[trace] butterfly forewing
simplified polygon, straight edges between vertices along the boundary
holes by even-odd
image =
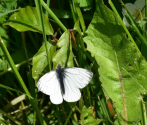
[[[37,88],[42,92],[45,94],[50,95],[51,94],[54,87],[53,85],[54,81],[56,78],[56,73],[54,69],[53,71],[51,71],[42,76],[37,83]]]
[[[81,93],[79,89],[80,88],[84,88],[90,81],[93,75],[93,73],[88,70],[80,68],[70,67],[72,68],[65,68],[64,71],[64,78],[65,94],[63,96],[64,100],[66,100],[68,102],[73,102],[78,101],[81,97]]]
[[[70,68],[65,68],[64,75],[65,75],[65,79],[69,79],[67,80],[72,83],[75,87],[80,88],[80,89],[85,87],[90,81],[93,75],[93,73],[86,69],[72,67]]]

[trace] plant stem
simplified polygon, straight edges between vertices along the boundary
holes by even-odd
[[[23,32],[21,33],[22,37],[22,40],[23,46],[25,53],[26,58],[29,71],[30,72],[31,71],[29,63],[28,54],[26,47],[25,38],[25,33]]]
[[[78,3],[77,0],[73,0],[74,2],[74,3],[78,17],[79,17],[80,23],[83,31],[83,35],[86,29],[85,23],[83,17]]]
[[[1,113],[6,117],[10,119],[12,121],[17,125],[21,125],[21,123],[15,119],[10,115],[7,114],[7,113],[0,109],[0,113]]]
[[[141,96],[140,95],[139,100],[142,114],[141,119],[141,121],[142,125],[147,125],[147,121],[146,112],[145,102],[143,101],[143,97]]]
[[[70,9],[71,7],[71,11],[73,18],[75,24],[77,20],[76,21],[76,16],[74,10],[71,0],[67,0],[69,1]]]
[[[49,8],[50,4],[50,0],[47,0],[47,5]],[[48,18],[49,14],[47,11],[46,12],[45,10],[45,14]]]
[[[43,0],[41,0],[41,3],[43,7],[47,10],[49,14],[55,21],[62,29],[64,31],[68,30],[66,28],[62,23],[52,11]]]
[[[141,31],[144,33],[144,31],[138,28],[141,28],[139,27],[138,27],[131,14],[124,4],[123,3],[122,1],[123,7],[124,5],[124,7],[127,11],[128,16],[131,22],[131,24],[135,30],[137,34],[141,40],[141,42],[145,44],[147,47],[147,42],[145,38],[142,34]]]
[[[42,28],[43,36],[43,40],[45,43],[46,52],[47,56],[47,59],[49,67],[49,72],[51,69],[50,61],[49,54],[47,46],[47,42],[45,29],[44,24],[44,20],[42,11],[42,7],[40,1],[41,0],[35,0],[36,8],[37,6],[38,15],[39,15]]]
[[[67,125],[68,122],[71,116],[72,116],[73,110],[71,110],[64,124],[65,125]]]
[[[147,0],[145,0],[145,20],[147,17]],[[145,25],[145,32],[147,29],[147,22]]]

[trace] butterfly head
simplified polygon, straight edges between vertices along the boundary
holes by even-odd
[[[58,64],[57,69],[61,69],[62,68],[60,64]]]

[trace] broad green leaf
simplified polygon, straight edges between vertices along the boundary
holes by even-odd
[[[102,86],[104,89],[106,94],[111,98],[114,103],[114,106],[119,117],[118,121],[122,124],[128,125],[126,124],[132,125],[134,120],[135,121],[140,120],[141,118],[141,113],[142,115],[141,108],[139,102],[139,98],[141,93],[147,92],[147,64],[141,54],[137,52],[132,42],[129,41],[126,37],[126,35],[115,14],[103,4],[102,0],[97,0],[97,6],[93,19],[86,32],[85,32],[87,35],[84,39],[87,45],[87,49],[95,59],[98,63],[99,67],[98,71],[100,75],[100,81],[102,82]]]
[[[11,16],[3,25],[8,25],[12,27],[21,32],[28,31],[32,31],[42,33],[42,29],[39,19],[37,11],[38,10],[34,7],[27,6],[26,8],[22,8],[17,12],[12,15]],[[44,23],[47,36],[48,35],[52,35],[53,33],[53,29],[50,23],[49,22],[48,18],[43,14],[44,19]]]
[[[64,32],[60,38],[57,44],[57,47],[61,49],[57,50],[57,51],[54,56],[53,59],[54,66],[52,67],[57,68],[55,67],[59,64],[63,67],[70,67],[74,66],[73,61],[72,45],[71,42],[70,32],[68,30]]]
[[[88,110],[86,106],[84,106],[82,110],[80,123],[82,124],[80,125],[91,125],[89,124],[94,125],[98,125],[98,124],[102,122],[100,121],[104,121],[102,119],[98,119],[94,118],[94,117],[93,113],[94,114],[91,106],[90,108],[89,106]]]
[[[47,56],[45,46],[45,44],[43,44],[39,50],[34,56],[33,58],[33,62],[32,75],[34,79],[38,79],[38,78],[44,69],[48,64],[47,60]],[[54,45],[52,41],[52,44],[51,42],[47,42],[47,46],[50,57],[49,61],[50,60],[51,62],[54,53],[56,49],[56,45]]]

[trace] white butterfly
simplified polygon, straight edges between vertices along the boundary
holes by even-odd
[[[93,76],[93,73],[90,71],[86,69],[74,67],[67,68],[63,68],[59,65],[58,65],[56,70],[53,70],[47,73],[41,77],[37,83],[37,86],[39,90],[45,94],[50,95],[50,99],[53,104],[59,104],[63,102],[63,99],[68,102],[73,102],[78,101],[81,97],[81,93],[79,89],[83,88],[89,83]]]

